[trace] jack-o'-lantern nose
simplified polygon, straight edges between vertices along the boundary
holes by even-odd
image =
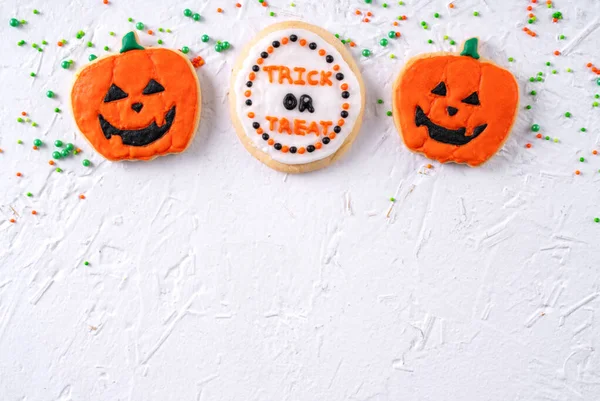
[[[449,116],[453,116],[457,114],[458,110],[459,109],[450,106],[448,108],[447,106],[447,111],[449,115]]]
[[[143,104],[139,102],[132,104],[131,107],[134,111],[138,113],[142,110],[143,106]]]

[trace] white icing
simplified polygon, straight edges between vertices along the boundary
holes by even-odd
[[[238,115],[245,133],[252,141],[254,145],[277,161],[287,164],[300,164],[313,162],[330,156],[338,150],[351,132],[357,121],[361,106],[361,93],[358,79],[337,50],[320,36],[306,29],[286,29],[271,33],[255,44],[250,50],[247,58],[236,76],[235,87]],[[330,133],[340,118],[343,103],[350,104],[349,112],[341,131],[330,143],[311,153],[295,154],[282,152],[267,144],[252,126],[253,121],[258,121],[265,132],[278,143],[299,148],[313,145],[323,137],[310,132],[306,136],[269,131],[269,123],[264,116],[286,117],[292,125],[294,119],[305,119],[308,125],[310,121],[332,121],[333,125],[329,129]],[[263,71],[264,66],[283,65],[292,69],[296,67],[306,68],[307,72],[311,70],[333,71],[331,78],[332,86],[293,85],[284,80],[284,84],[279,84],[276,73],[272,83],[269,82],[268,72]],[[298,36],[298,42],[290,42],[275,49],[263,63],[251,88],[246,87],[248,77],[261,54],[274,42],[293,34]],[[298,99],[305,94],[313,98],[314,113],[286,110],[283,104],[283,98],[289,93],[294,94]],[[350,95],[348,99],[342,98],[340,86],[347,82]],[[334,57],[334,63],[327,63],[326,59],[317,52],[322,49]],[[344,74],[344,81],[338,81],[335,77],[334,65],[340,65],[339,73]],[[253,106],[247,106],[244,94],[247,90],[251,90]],[[308,44],[314,42],[319,46],[316,50],[311,50]],[[301,47],[299,43],[301,39],[306,39],[307,45]],[[255,116],[252,120],[248,116],[248,112],[254,112]],[[307,81],[306,72],[302,78]]]

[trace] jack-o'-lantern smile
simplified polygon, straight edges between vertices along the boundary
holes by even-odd
[[[434,123],[429,119],[420,106],[416,107],[415,123],[417,127],[425,126],[428,130],[429,137],[436,141],[447,144],[461,146],[467,144],[479,136],[487,128],[487,124],[480,125],[474,128],[473,133],[469,136],[466,135],[466,128],[461,128],[454,130],[448,129]],[[449,107],[449,115],[455,110]]]

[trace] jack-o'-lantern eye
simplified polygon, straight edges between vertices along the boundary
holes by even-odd
[[[121,89],[121,88],[114,84],[112,84],[107,93],[104,99],[105,104],[106,103],[114,101],[123,99],[128,97],[128,94]]]
[[[165,89],[162,85],[152,78],[144,89],[142,93],[144,95],[148,95],[163,92]]]
[[[431,92],[433,94],[440,96],[446,96],[447,92],[446,86],[444,82],[440,82]]]
[[[477,105],[476,106],[480,105],[479,97],[477,92],[474,92],[466,98],[462,100],[462,103],[473,105]]]

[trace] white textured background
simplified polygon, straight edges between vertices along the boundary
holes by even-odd
[[[249,0],[236,10],[233,0],[190,1],[114,0],[107,6],[100,0],[42,2],[7,0],[0,2],[0,95],[0,299],[0,401],[129,400],[386,400],[595,401],[600,399],[600,225],[592,221],[600,212],[600,157],[590,153],[599,148],[600,109],[590,107],[600,89],[585,63],[600,63],[600,28],[579,42],[574,39],[600,16],[600,2],[591,0],[555,0],[565,19],[555,25],[545,4],[536,6],[538,39],[521,32],[527,19],[526,0],[455,0],[456,9],[448,10],[446,1],[406,0],[406,7],[390,0],[388,9],[358,1],[316,0],[271,0],[269,9]],[[243,44],[262,27],[287,18],[301,18],[357,41],[355,49],[368,88],[368,106],[362,132],[345,159],[320,172],[292,177],[272,171],[252,158],[239,143],[228,117],[227,89],[231,65]],[[131,29],[130,16],[152,28],[172,28],[173,34],[160,34],[168,47],[187,46],[207,60],[199,72],[204,101],[200,131],[186,153],[143,163],[104,162],[76,131],[66,102],[75,69],[63,70],[59,62],[71,57],[80,68],[91,52],[102,56],[104,44],[118,51],[120,35]],[[406,150],[388,117],[392,80],[408,58],[421,52],[451,49],[444,34],[459,42],[479,34],[482,55],[510,68],[519,79],[523,92],[518,124],[503,150],[481,169],[436,164],[427,171],[427,160]],[[54,139],[74,142],[84,153],[57,163],[65,172],[56,174],[48,164]],[[394,17],[408,15],[399,28],[403,36],[384,49],[377,43],[392,27]],[[199,40],[202,33],[233,43],[232,50],[219,54]],[[555,142],[536,139],[529,127],[536,121]],[[24,109],[40,127],[15,122]],[[198,23],[182,15],[187,6],[205,17]],[[7,24],[12,15],[30,21],[18,30]],[[367,25],[353,11],[358,7],[374,14]],[[29,46],[44,39],[50,43],[42,54]],[[544,71],[545,82],[530,84],[528,77]],[[36,136],[47,144],[37,152],[30,148]],[[144,45],[155,44],[158,36],[140,35]],[[375,51],[368,60],[359,55],[363,47]],[[563,56],[555,57],[551,52],[571,44]],[[95,163],[92,169],[80,165],[85,156]],[[390,195],[398,199],[387,219]],[[63,36],[70,42],[62,49],[55,45]],[[48,88],[58,93],[54,100],[44,97]],[[74,39],[79,29],[86,31],[84,40]],[[420,28],[421,19],[430,23],[430,30]],[[533,89],[539,91],[535,99],[525,93]]]

